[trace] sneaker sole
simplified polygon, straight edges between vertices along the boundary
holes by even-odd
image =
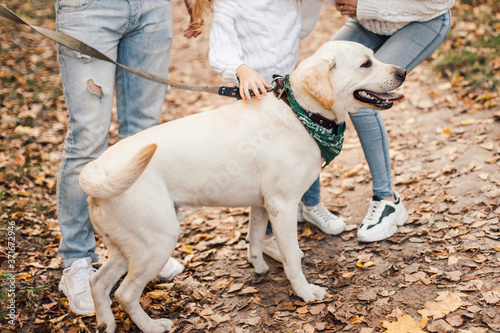
[[[368,237],[360,237],[358,233],[358,241],[363,242],[375,242],[384,240],[393,236],[397,231],[398,226],[401,226],[405,224],[409,217],[408,213],[405,208],[403,211],[401,211],[395,220],[396,224],[390,226],[385,233],[379,234],[375,237],[372,238]]]
[[[71,311],[80,316],[86,315],[90,315],[96,312],[95,311],[95,310],[90,312],[82,310],[76,307],[74,303],[72,301],[70,297],[68,297],[68,294],[64,283],[60,283],[62,282],[62,280],[59,284],[58,288],[59,292],[63,293],[63,294],[66,298],[68,300],[68,304]]]

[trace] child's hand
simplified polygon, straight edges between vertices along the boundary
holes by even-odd
[[[200,29],[204,24],[204,22],[202,18],[196,17],[193,9],[194,7],[195,1],[193,0],[184,0],[185,4],[190,17],[190,22],[188,26],[189,27],[184,30],[184,35],[186,38],[197,37],[201,34],[201,30]]]
[[[254,70],[247,65],[243,64],[237,69],[236,74],[239,80],[240,84],[239,90],[241,98],[245,100],[245,99],[250,100],[251,96],[249,90],[250,88],[259,100],[261,97],[261,92],[263,95],[267,95],[267,89],[270,87],[260,75]]]

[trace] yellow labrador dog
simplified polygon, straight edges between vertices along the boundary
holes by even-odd
[[[324,288],[307,282],[301,267],[301,257],[297,235],[296,210],[301,197],[318,176],[324,160],[316,142],[285,101],[270,93],[260,100],[240,101],[219,108],[159,125],[120,141],[84,168],[80,176],[81,187],[89,196],[91,218],[95,229],[99,232],[110,252],[110,258],[91,278],[91,285],[100,331],[114,332],[116,325],[109,301],[109,292],[123,274],[128,273],[115,293],[118,302],[143,332],[163,332],[172,329],[172,322],[167,319],[152,320],[141,308],[139,299],[146,284],[156,276],[168,260],[175,247],[180,232],[177,207],[182,206],[250,206],[249,241],[249,259],[258,274],[266,273],[269,268],[263,259],[262,244],[268,218],[271,222],[283,260],[284,270],[296,294],[307,303],[323,299],[326,293]],[[335,41],[326,43],[311,57],[301,62],[288,79],[292,94],[302,109],[338,124],[346,121],[348,112],[353,112],[362,107],[388,108],[403,96],[388,92],[402,85],[406,74],[404,69],[377,61],[371,50],[359,44]]]

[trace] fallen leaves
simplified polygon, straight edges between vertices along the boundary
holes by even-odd
[[[370,333],[382,331],[483,333],[500,331],[498,278],[500,262],[500,198],[499,95],[494,91],[469,91],[466,80],[458,75],[441,81],[427,64],[413,70],[403,88],[408,99],[393,110],[382,113],[389,133],[395,186],[404,198],[411,219],[386,241],[371,243],[357,243],[356,232],[371,195],[371,176],[353,127],[346,132],[345,149],[336,161],[321,171],[322,201],[349,223],[340,237],[323,235],[314,226],[299,224],[299,239],[304,252],[303,267],[309,281],[327,288],[329,294],[323,302],[304,304],[294,294],[280,264],[266,258],[271,270],[261,277],[254,274],[246,256],[248,208],[190,210],[181,222],[182,232],[174,255],[185,263],[186,270],[171,283],[155,280],[148,285],[141,300],[146,312],[156,318],[167,317],[173,320],[176,332],[353,332]],[[57,291],[61,268],[56,254],[60,236],[55,207],[55,183],[68,116],[61,93],[54,45],[45,43],[31,55],[20,46],[41,44],[25,31],[17,32],[0,25],[0,78],[2,82],[0,89],[0,204],[2,221],[15,221],[19,241],[18,266],[18,294],[19,322],[37,332],[86,332],[95,330],[95,317],[79,317],[69,311],[67,300]],[[171,77],[195,83],[213,83],[216,77],[206,69],[206,45],[198,41],[195,48],[179,37],[171,54]],[[166,98],[163,122],[189,114],[207,111],[228,101],[215,96],[172,90]],[[53,6],[46,1],[21,3],[13,0],[8,3],[32,11],[34,5],[44,7],[40,26],[54,26]],[[113,307],[120,333],[139,331],[115,301]],[[318,24],[316,35],[327,41],[334,29],[331,20]],[[183,4],[174,4],[176,33],[182,34],[182,18],[186,19]],[[464,31],[474,31],[482,27],[475,22],[463,26]],[[117,142],[117,124],[113,122],[110,139]],[[105,261],[106,252],[98,239],[98,252]],[[310,52],[317,45],[308,42],[302,52]],[[424,311],[428,322],[418,320],[418,311]],[[500,61],[498,57],[491,64],[498,72]],[[468,34],[456,39],[465,45]],[[337,17],[333,9],[325,17]],[[185,59],[198,59],[187,66]]]
[[[382,326],[387,329],[386,333],[424,333],[423,329],[428,325],[428,317],[432,317],[433,321],[428,328],[431,332],[444,332],[442,327],[454,324],[456,328],[463,323],[462,317],[454,316],[449,318],[448,323],[436,320],[444,317],[460,308],[464,303],[461,298],[467,296],[464,294],[447,292],[440,292],[436,302],[426,301],[425,304],[426,308],[422,310],[416,311],[423,316],[418,322],[410,315],[406,314],[398,318],[397,321],[393,322],[383,321]]]
[[[456,310],[464,304],[461,297],[466,297],[466,294],[458,293],[447,292],[440,292],[438,298],[436,298],[437,302],[426,301],[425,304],[426,308],[422,310],[416,311],[421,315],[425,321],[427,317],[431,317],[434,319],[439,319]]]
[[[398,318],[397,322],[388,322],[384,321],[382,326],[387,329],[386,333],[424,333],[421,328],[420,324],[414,321],[412,317],[408,315],[405,315],[399,318]]]

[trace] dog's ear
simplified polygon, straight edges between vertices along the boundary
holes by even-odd
[[[325,59],[319,59],[316,65],[310,68],[306,71],[304,75],[303,82],[305,89],[309,94],[315,98],[326,108],[331,108],[334,103],[334,92],[330,77],[330,71],[333,66],[335,66],[335,60],[329,61]]]

